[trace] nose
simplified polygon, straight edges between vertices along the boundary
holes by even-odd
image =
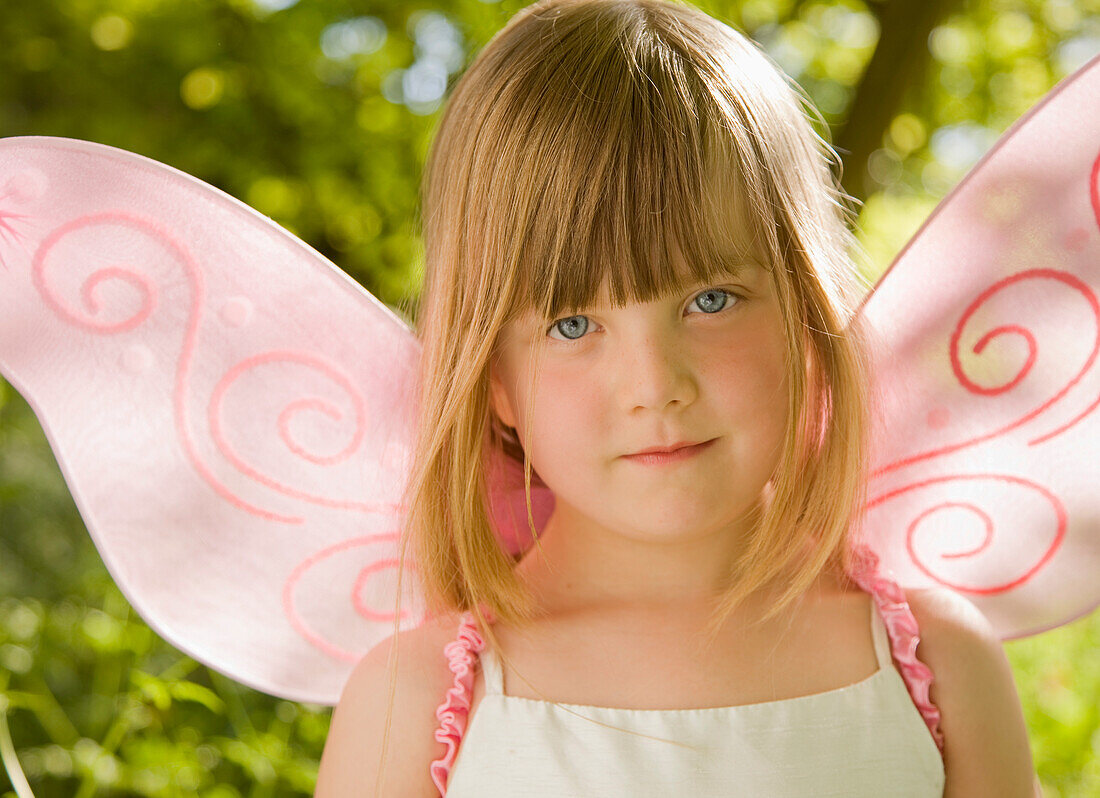
[[[688,406],[697,398],[698,388],[689,352],[674,335],[650,329],[641,333],[630,342],[620,357],[619,370],[622,402],[628,411],[641,408],[661,411],[672,405]]]

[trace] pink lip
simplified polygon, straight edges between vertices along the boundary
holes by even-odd
[[[657,465],[681,461],[690,458],[706,449],[716,439],[713,439],[695,444],[687,443],[675,444],[670,447],[655,447],[630,455],[623,455],[624,459],[643,464]]]

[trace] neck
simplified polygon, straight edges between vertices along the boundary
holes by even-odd
[[[742,523],[670,539],[653,540],[602,527],[559,502],[540,536],[540,545],[531,547],[517,566],[517,574],[531,587],[543,608],[554,613],[594,609],[693,611],[713,606],[728,587],[745,540],[746,524]]]

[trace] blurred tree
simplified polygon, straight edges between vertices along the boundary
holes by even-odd
[[[524,2],[483,0],[191,0],[17,0],[5,4],[0,36],[0,135],[57,135],[100,141],[170,164],[236,196],[310,243],[384,301],[413,316],[423,267],[416,194],[420,172],[441,103],[468,61]],[[102,566],[30,408],[0,379],[0,756],[13,767],[5,796],[26,795],[22,774],[38,796],[274,796],[311,794],[328,722],[328,708],[277,700],[235,684],[169,647],[137,618]],[[1004,130],[1057,82],[1100,51],[1100,0],[700,0],[697,5],[750,33],[807,92],[821,112],[845,164],[844,185],[863,205],[859,221],[869,277],[878,276],[940,200]],[[1099,795],[1100,622],[1096,614],[1047,635],[1009,644],[1047,796]]]
[[[898,113],[910,87],[923,83],[931,55],[926,43],[932,30],[952,10],[961,5],[960,0],[929,0],[920,3],[884,2],[872,3],[867,7],[876,17],[880,33],[869,63],[855,86],[850,108],[836,138],[836,146],[848,165],[860,170],[849,176],[846,191],[861,200],[877,186],[860,166],[866,164],[872,152],[878,149],[890,123]]]

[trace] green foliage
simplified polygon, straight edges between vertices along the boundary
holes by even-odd
[[[425,0],[415,3],[380,0],[70,0],[5,4],[0,40],[0,135],[61,135],[112,144],[166,162],[238,197],[310,243],[385,302],[415,313],[423,255],[418,233],[417,184],[440,104],[427,88],[452,83],[473,55],[524,2],[517,0]],[[329,721],[329,708],[274,699],[233,683],[169,646],[135,615],[103,567],[28,406],[0,379],[0,755],[20,766],[37,796],[201,796],[223,798],[311,795]],[[1100,48],[1100,0],[959,0],[929,35],[930,65],[890,113],[865,163],[846,163],[846,171],[871,180],[860,219],[870,278],[881,273],[938,202],[993,140],[1056,83]],[[1100,795],[1100,614],[1007,646],[1047,797]],[[843,126],[870,80],[895,78],[866,73],[881,33],[884,3],[853,0],[700,0],[699,5],[751,33],[806,90],[830,125]]]
[[[0,716],[10,729],[20,766],[39,798],[57,796],[132,795],[151,796],[260,796],[311,795],[330,717],[330,708],[280,700],[242,687],[186,657],[158,637],[133,612],[105,570],[50,457],[48,446],[27,406],[16,398],[0,410],[0,481],[12,491],[0,504],[0,557],[3,563],[4,598],[0,599]],[[41,492],[33,486],[47,484],[53,488]]]
[[[1005,642],[1006,652],[1014,671],[1032,742],[1033,752],[1044,786],[1046,798],[1061,796],[1092,796],[1100,793],[1100,646],[1100,612],[1094,612],[1082,619],[1034,637]]]

